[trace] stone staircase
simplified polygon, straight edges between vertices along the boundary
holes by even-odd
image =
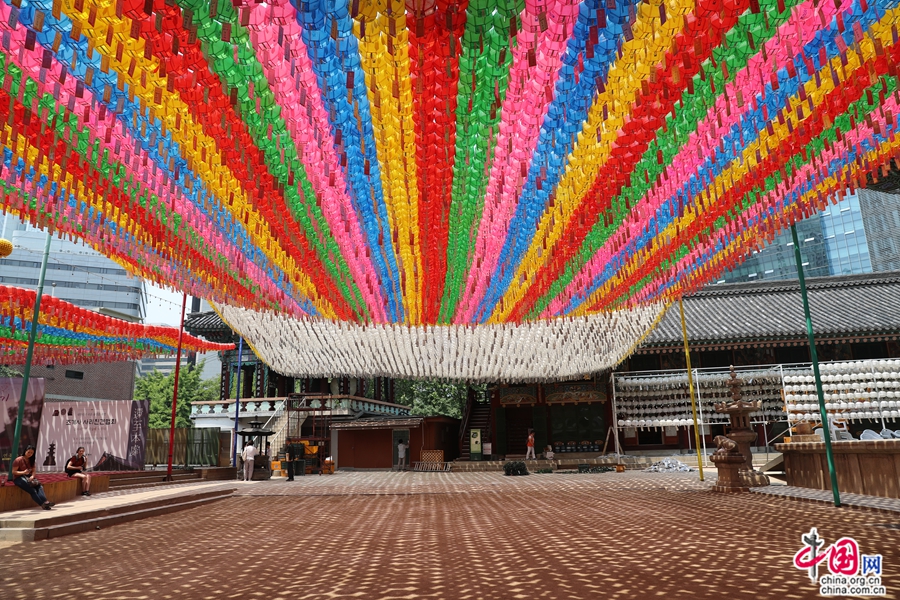
[[[181,483],[198,483],[202,478],[200,471],[173,470],[172,481],[167,481],[167,471],[133,471],[113,473],[109,474],[109,491],[166,486]]]
[[[271,430],[276,432],[271,441],[272,447],[274,449],[273,456],[273,460],[280,461],[285,454],[285,447],[288,434],[287,428],[288,422],[288,411],[282,410],[281,414],[269,425]],[[279,470],[273,470],[272,475],[278,477],[285,475]],[[305,418],[300,423],[298,429],[301,428]]]
[[[83,504],[79,502],[65,503],[48,512],[37,510],[17,511],[11,514],[0,515],[0,542],[24,542],[52,538],[97,529],[117,524],[170,513],[207,504],[231,496],[234,488],[216,487],[210,489],[168,490],[151,491],[147,494],[139,493],[109,498],[92,498]]]
[[[654,462],[647,457],[624,455],[617,460],[616,455],[609,455],[599,456],[594,453],[573,453],[568,455],[556,455],[553,460],[530,460],[524,461],[530,472],[535,472],[540,469],[567,470],[576,470],[579,465],[602,466],[614,466],[618,464],[623,464],[627,470],[644,469]],[[505,460],[499,461],[465,461],[461,460],[451,463],[451,472],[469,472],[502,471],[506,462],[523,460],[525,456],[507,456]]]

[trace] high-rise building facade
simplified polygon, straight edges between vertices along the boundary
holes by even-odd
[[[804,273],[807,277],[856,274],[900,270],[900,195],[862,189],[856,194],[846,196],[843,200],[796,224],[802,252]],[[717,283],[726,283],[797,278],[797,272],[791,231],[784,231],[759,251],[755,252],[742,263],[722,276]]]
[[[52,237],[46,274],[44,292],[86,309],[123,315],[133,319],[143,319],[146,313],[144,281],[139,278],[131,276],[121,266],[85,245]],[[9,257],[0,259],[0,284],[31,289],[37,289],[46,237],[46,233],[23,223],[15,216],[2,217],[4,224],[2,236],[13,242],[14,250]]]
[[[84,308],[123,318],[142,320],[146,314],[145,284],[141,279],[131,276],[120,266],[87,246],[53,237],[51,241],[43,292]],[[109,400],[132,400],[137,362],[119,362],[76,365],[34,365],[31,375],[45,379],[45,400],[50,401]],[[0,284],[31,289],[37,289],[46,238],[46,233],[23,223],[14,215],[0,215],[1,235],[13,243],[14,249],[11,255],[0,260]]]

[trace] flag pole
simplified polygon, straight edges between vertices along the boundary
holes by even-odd
[[[830,476],[834,504],[837,508],[841,506],[840,496],[835,468],[830,429],[820,373],[815,341],[801,255],[796,227],[792,223],[791,230],[795,257],[805,318],[812,365],[814,374],[820,414],[822,420],[826,458]]]
[[[46,236],[45,244],[38,284],[32,316],[22,383],[15,429],[12,441],[7,481],[13,482],[13,462],[18,454],[23,423],[35,342],[38,328],[41,302],[45,280],[51,244],[51,235],[48,229]]]
[[[697,451],[699,474],[700,481],[704,481],[703,464],[700,447],[701,445],[697,414],[697,409],[693,381],[688,339],[684,312],[682,298],[679,296],[679,306],[686,364],[688,378],[689,392],[692,410],[696,451]]]

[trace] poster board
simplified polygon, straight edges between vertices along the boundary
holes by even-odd
[[[18,405],[20,400],[23,378],[0,378],[0,459],[2,471],[8,469],[18,413]],[[20,453],[29,445],[37,446],[44,402],[45,388],[45,378],[30,378],[27,393],[21,437],[19,447]]]
[[[35,463],[38,471],[63,471],[68,459],[75,454],[78,447],[83,446],[90,470],[101,471],[142,470],[144,465],[149,423],[149,400],[125,401],[67,401],[46,403],[40,429]]]

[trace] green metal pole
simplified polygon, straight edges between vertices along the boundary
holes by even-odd
[[[827,463],[830,475],[834,506],[841,507],[840,497],[834,461],[830,428],[825,402],[818,361],[812,323],[799,243],[795,225],[792,224],[791,229],[795,258],[804,310],[807,332],[819,406],[820,413],[823,425],[824,440]]]
[[[701,443],[697,415],[697,411],[692,374],[688,338],[684,313],[682,298],[679,296],[679,307],[683,337],[684,347],[689,388],[689,394],[691,403],[694,427],[695,444],[698,458],[699,478],[701,482],[704,481],[703,464],[700,447]]]
[[[46,238],[39,279],[33,311],[22,384],[14,435],[11,446],[11,453],[7,481],[13,482],[13,471],[12,464],[18,453],[23,422],[35,341],[37,333],[41,302],[52,237],[48,230]]]

